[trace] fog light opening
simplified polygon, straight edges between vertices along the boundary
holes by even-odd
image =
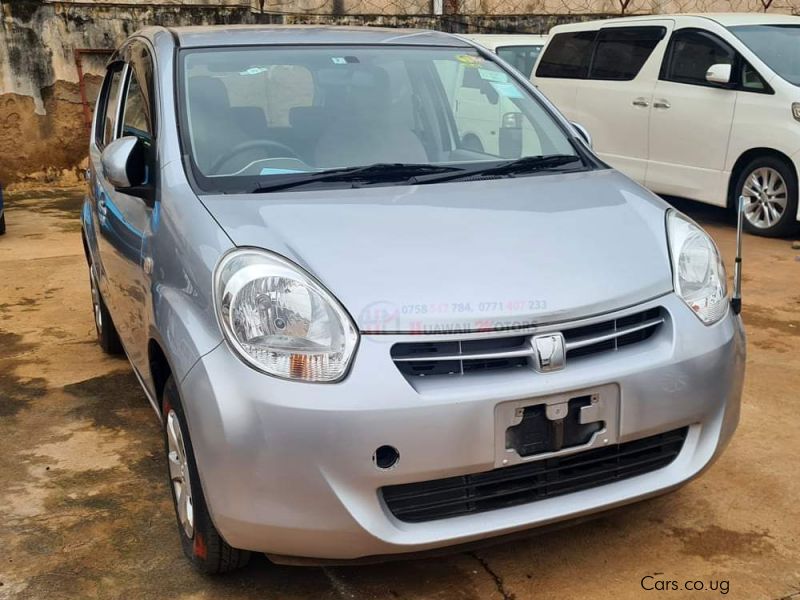
[[[397,463],[399,459],[399,453],[397,449],[388,445],[384,445],[377,448],[372,458],[375,465],[382,470],[393,468]]]

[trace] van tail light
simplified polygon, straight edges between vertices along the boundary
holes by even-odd
[[[792,114],[795,120],[800,121],[800,102],[796,102],[792,104]]]

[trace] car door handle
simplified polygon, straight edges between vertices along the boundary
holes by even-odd
[[[639,97],[635,99],[632,101],[633,106],[640,107],[648,107],[649,103],[647,99],[643,97]]]
[[[671,108],[671,105],[667,100],[662,99],[654,101],[653,106],[654,108],[667,109]]]
[[[97,202],[97,206],[98,212],[100,216],[105,216],[107,212],[106,201],[103,197],[99,198]]]

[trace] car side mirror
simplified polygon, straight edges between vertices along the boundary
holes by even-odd
[[[101,155],[101,163],[105,177],[114,187],[118,191],[125,194],[141,198],[150,203],[153,198],[153,187],[151,179],[150,167],[147,160],[147,150],[143,141],[134,136],[125,136],[113,141],[106,146]]]
[[[576,131],[587,146],[587,147],[591,149],[593,144],[591,135],[585,127],[575,122],[570,123]]]
[[[729,84],[731,80],[732,66],[729,64],[713,64],[707,71],[705,77],[708,82],[718,84]]]

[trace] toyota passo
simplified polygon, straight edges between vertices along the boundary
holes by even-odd
[[[742,322],[728,295],[724,266],[713,241],[697,224],[595,157],[587,132],[565,120],[524,78],[497,57],[470,42],[444,33],[363,28],[212,27],[176,29],[148,28],[130,38],[109,60],[90,142],[89,193],[81,216],[97,334],[103,351],[125,352],[163,426],[168,479],[184,551],[197,568],[207,572],[226,571],[246,563],[249,551],[265,552],[275,561],[302,563],[386,558],[476,542],[597,512],[674,489],[702,472],[723,450],[738,422],[745,352]]]

